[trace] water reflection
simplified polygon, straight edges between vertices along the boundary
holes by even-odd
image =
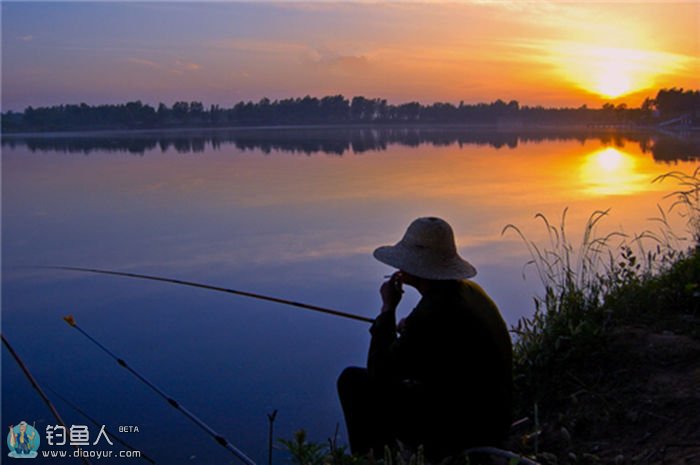
[[[647,178],[637,171],[638,167],[637,159],[632,155],[613,147],[609,147],[587,155],[581,166],[581,180],[587,193],[598,196],[631,194],[647,187],[643,181]]]
[[[212,129],[208,130],[160,131],[134,131],[128,132],[3,135],[2,147],[13,148],[26,145],[31,151],[52,151],[69,153],[122,152],[140,155],[153,151],[185,153],[202,153],[209,149],[220,150],[226,145],[232,145],[241,150],[258,150],[267,154],[273,151],[279,151],[309,155],[319,153],[338,155],[371,151],[384,151],[393,144],[409,147],[416,147],[426,144],[438,147],[471,145],[515,149],[521,144],[535,142],[539,143],[572,140],[580,142],[597,141],[605,145],[621,146],[627,143],[637,144],[643,153],[651,153],[656,161],[700,161],[700,140],[650,132],[627,132],[586,129],[532,129],[517,131],[484,128],[414,127],[408,128],[386,127],[363,128],[355,127],[325,128]]]
[[[221,131],[42,138],[17,137],[3,141],[2,172],[3,328],[45,382],[70,396],[106,424],[140,424],[144,449],[162,463],[185,465],[196,452],[198,463],[222,463],[222,451],[197,447],[190,441],[209,441],[177,418],[150,392],[124,378],[125,374],[69,331],[61,317],[71,312],[84,326],[154,380],[260,462],[266,457],[267,412],[280,409],[279,437],[289,438],[300,426],[308,429],[311,438],[321,440],[331,434],[342,416],[335,392],[335,380],[342,367],[364,363],[369,335],[366,325],[177,286],[162,286],[147,282],[26,271],[26,264],[76,265],[148,273],[242,289],[372,316],[377,312],[379,282],[389,270],[371,258],[373,248],[398,237],[416,216],[435,215],[446,218],[456,230],[461,253],[480,269],[476,280],[493,296],[509,323],[530,312],[537,281],[521,279],[522,266],[529,258],[518,238],[500,235],[505,223],[516,223],[534,241],[546,234],[532,216],[539,212],[556,219],[567,206],[573,238],[592,211],[611,208],[610,229],[641,232],[669,185],[649,184],[653,178],[671,169],[656,158],[662,151],[678,159],[698,159],[683,141],[665,142],[656,135],[597,133],[497,133],[426,129],[334,129],[322,130]],[[28,404],[20,391],[25,381],[14,365],[3,364],[3,413],[9,418],[43,418],[46,406]],[[409,289],[399,309],[404,316],[419,297]],[[672,170],[693,171],[695,164],[678,161]],[[31,350],[34,340],[50,350]],[[361,156],[323,156],[327,154],[365,153]],[[123,156],[123,151],[145,156]]]

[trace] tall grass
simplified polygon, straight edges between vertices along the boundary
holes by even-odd
[[[521,318],[513,329],[517,336],[514,348],[514,359],[516,391],[529,393],[535,402],[548,395],[552,375],[567,364],[576,363],[597,346],[606,325],[606,316],[601,304],[607,287],[600,274],[611,251],[610,243],[613,239],[625,237],[620,233],[612,233],[602,236],[596,234],[597,227],[610,211],[596,211],[587,219],[580,244],[574,244],[567,235],[566,208],[557,226],[553,225],[542,213],[535,216],[546,228],[547,242],[541,245],[529,240],[517,226],[510,224],[503,229],[503,234],[514,232],[522,239],[532,257],[525,265],[534,267],[544,289],[544,294],[534,298],[535,310],[530,317]]]
[[[535,216],[546,229],[546,238],[542,245],[528,239],[519,227],[509,224],[503,230],[503,234],[514,233],[523,241],[531,256],[525,267],[534,267],[545,292],[534,298],[535,310],[531,316],[520,319],[513,329],[517,336],[514,346],[514,370],[516,390],[522,397],[515,402],[526,411],[533,402],[552,401],[563,386],[559,383],[583,368],[606,349],[606,337],[612,328],[632,318],[658,319],[665,312],[685,312],[697,315],[700,298],[700,190],[700,167],[692,174],[672,172],[657,178],[652,182],[675,181],[679,188],[666,196],[672,203],[667,209],[659,207],[659,217],[652,219],[656,227],[631,237],[618,232],[601,235],[597,233],[598,226],[609,214],[609,210],[596,211],[587,219],[580,242],[574,244],[567,233],[566,208],[556,226],[543,213]],[[685,237],[672,229],[668,216],[673,213],[679,213],[685,220],[689,237]],[[695,246],[694,250],[688,248],[688,239]]]
[[[662,182],[668,179],[675,180],[679,188],[665,196],[671,198],[673,201],[668,211],[679,211],[679,214],[686,219],[687,231],[696,248],[700,247],[700,166],[691,174],[687,174],[675,171],[657,177],[651,182]]]

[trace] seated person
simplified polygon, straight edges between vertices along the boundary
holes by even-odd
[[[339,377],[338,390],[345,417],[352,453],[364,455],[372,451],[376,457],[383,457],[385,444],[394,448],[398,441],[414,449],[423,444],[426,458],[436,460],[457,454],[469,447],[496,445],[507,435],[511,421],[512,373],[512,347],[509,333],[496,305],[477,284],[467,279],[476,275],[476,269],[458,255],[452,229],[446,221],[436,218],[419,218],[410,225],[404,236],[396,245],[380,247],[373,252],[376,259],[399,270],[381,285],[382,308],[370,331],[372,336],[366,368],[348,367]],[[404,284],[416,288],[422,299],[397,330],[395,313],[402,296]]]

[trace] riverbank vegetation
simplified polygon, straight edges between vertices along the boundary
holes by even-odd
[[[341,95],[282,99],[272,101],[264,97],[258,102],[240,102],[228,109],[212,103],[208,108],[200,101],[179,101],[170,106],[160,102],[156,107],[137,101],[120,104],[99,105],[73,104],[44,107],[28,107],[22,112],[9,111],[2,114],[2,133],[126,129],[156,129],[190,127],[239,127],[262,126],[369,124],[375,125],[398,124],[456,124],[524,126],[530,125],[652,125],[661,118],[667,119],[688,114],[688,122],[697,124],[700,117],[700,91],[673,89],[660,89],[653,99],[647,98],[639,108],[628,108],[626,104],[607,103],[597,109],[582,106],[578,108],[549,108],[520,105],[516,100],[471,104],[435,103],[426,105],[415,102],[391,105],[386,99],[357,96],[349,99]]]
[[[671,193],[669,212],[662,209],[654,220],[658,227],[630,238],[614,233],[600,237],[595,235],[595,228],[608,212],[596,212],[589,218],[579,247],[575,247],[567,238],[564,214],[557,227],[540,216],[548,232],[549,244],[541,247],[522,236],[532,255],[532,263],[544,286],[544,295],[535,299],[535,312],[531,317],[522,319],[514,329],[517,335],[514,354],[517,415],[532,418],[531,430],[513,434],[510,446],[548,463],[683,463],[686,456],[700,454],[700,393],[697,388],[700,375],[700,176],[700,168],[692,175],[673,173],[658,178],[657,182],[675,180],[680,188]],[[667,214],[682,213],[688,226],[684,238],[671,229]],[[507,226],[507,230],[519,232],[516,226]]]
[[[655,182],[675,182],[678,188],[668,196],[670,207],[660,209],[655,228],[632,237],[616,233],[599,236],[595,231],[608,214],[607,210],[593,213],[585,226],[580,243],[574,246],[567,231],[565,211],[557,225],[538,215],[547,231],[547,244],[532,243],[516,226],[508,225],[503,232],[519,234],[533,256],[530,264],[542,281],[544,294],[535,298],[535,312],[517,323],[514,349],[515,417],[521,420],[503,447],[544,464],[688,464],[700,458],[700,271],[700,167],[691,175],[675,172],[658,178]],[[303,434],[285,444],[295,465],[351,465],[368,463],[364,458],[351,457],[333,441],[326,445],[309,443]],[[420,453],[388,452],[384,463],[418,464],[424,462]],[[670,214],[682,214],[688,229],[681,234],[669,226]]]

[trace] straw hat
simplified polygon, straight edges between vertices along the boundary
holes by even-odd
[[[476,269],[468,262],[460,257],[457,251],[452,228],[447,222],[439,218],[430,217],[416,219],[412,222],[401,240],[393,246],[383,246],[376,249],[373,254],[376,259],[386,264],[421,278],[437,280],[449,280],[470,278],[476,275]]]

